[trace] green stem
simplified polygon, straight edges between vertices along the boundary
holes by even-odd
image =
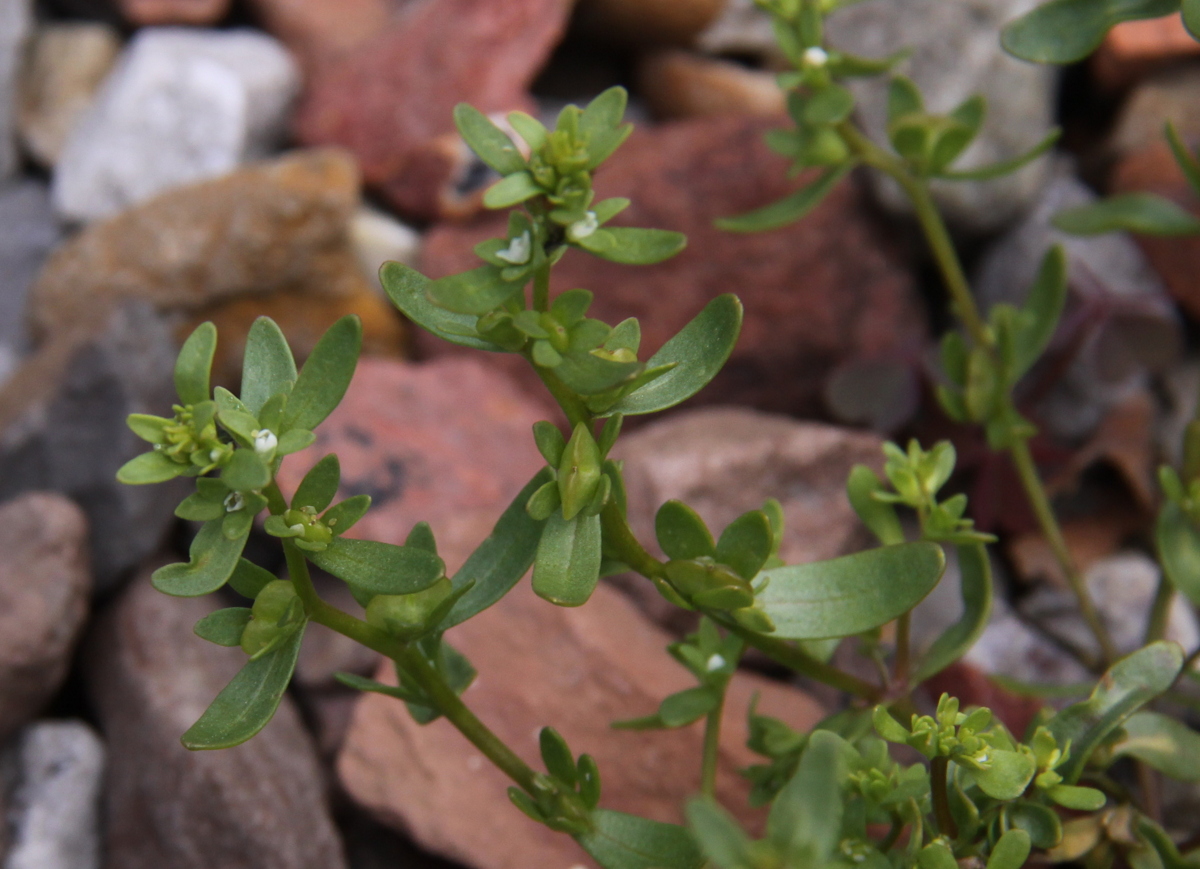
[[[711,797],[715,796],[716,779],[719,755],[721,725],[727,690],[723,686],[716,707],[707,714],[705,722],[705,730],[701,771],[701,793]]]
[[[537,268],[534,273],[533,300],[533,310],[544,313],[549,307],[550,264],[547,260],[543,265]]]
[[[1170,612],[1174,596],[1174,588],[1164,574],[1160,578],[1147,622],[1144,645],[1162,639],[1165,635]]]
[[[948,794],[949,759],[941,754],[932,759],[931,766],[931,788],[934,813],[940,834],[952,840],[957,838],[958,831],[950,809]]]
[[[569,389],[551,370],[538,365],[529,357],[529,362],[567,417],[572,430],[580,423],[590,424],[593,416],[581,398]]]

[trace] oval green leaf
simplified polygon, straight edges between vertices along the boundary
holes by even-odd
[[[700,869],[704,861],[691,836],[685,828],[611,810],[597,809],[590,814],[591,829],[575,837],[583,849],[605,869]]]
[[[1060,230],[1075,235],[1088,236],[1123,230],[1137,234],[1164,236],[1191,235],[1200,232],[1200,220],[1173,202],[1155,194],[1138,192],[1113,196],[1090,204],[1064,210],[1057,213],[1051,223]]]
[[[676,255],[686,247],[686,236],[678,232],[659,229],[624,227],[604,227],[577,241],[578,245],[600,258],[619,263],[635,265],[647,265],[659,263]]]
[[[268,399],[282,391],[288,390],[298,377],[295,362],[285,337],[275,322],[268,317],[259,317],[253,323],[247,336],[243,360],[241,400],[251,414],[257,415]]]
[[[175,596],[188,597],[199,596],[216,591],[226,583],[237,565],[248,536],[248,532],[232,540],[222,533],[222,520],[213,520],[204,524],[192,542],[189,551],[189,562],[171,564],[160,568],[153,573],[151,580],[155,588],[164,593]]]
[[[775,568],[762,572],[769,580],[765,589],[756,595],[756,601],[777,626],[773,636],[783,639],[822,639],[852,635],[881,626],[911,609],[935,587],[943,572],[946,560],[940,547],[927,541],[878,548],[826,561]]]
[[[1125,735],[1112,747],[1115,755],[1133,757],[1178,780],[1189,782],[1200,782],[1200,734],[1179,720],[1157,712],[1141,711],[1130,717],[1123,725]]]
[[[284,428],[299,428],[312,431],[340,404],[354,373],[362,344],[362,326],[358,316],[349,315],[336,321],[320,338],[300,372],[288,401],[284,416]]]
[[[210,398],[210,373],[217,340],[217,330],[213,322],[205,322],[196,328],[184,343],[177,358],[174,370],[174,382],[177,393],[183,404],[197,404]]]
[[[487,165],[502,175],[523,171],[526,167],[526,162],[511,139],[484,114],[469,104],[461,103],[454,108],[453,116],[456,127],[466,143]]]
[[[1110,28],[1123,21],[1166,16],[1179,10],[1179,0],[1051,0],[1007,25],[1002,32],[1002,45],[1010,53],[1020,58],[1039,63],[1068,64],[1081,60],[1097,48]]]
[[[990,617],[993,601],[993,586],[990,565],[985,547],[981,544],[956,546],[961,577],[961,594],[964,608],[963,615],[934,641],[922,657],[913,677],[914,683],[924,682],[958,659],[970,649],[986,627]]]
[[[305,553],[306,557],[319,567],[365,593],[393,595],[411,594],[426,589],[444,574],[444,563],[439,557],[423,549],[396,545],[375,541],[334,538],[325,550]]]
[[[793,223],[813,211],[854,166],[854,162],[847,162],[824,172],[817,180],[782,199],[756,210],[736,217],[717,219],[715,225],[726,232],[753,233],[778,229]]]
[[[493,352],[504,352],[502,347],[480,337],[476,329],[477,316],[457,313],[430,302],[429,291],[432,281],[416,270],[398,262],[386,262],[380,269],[380,279],[385,291],[393,303],[406,317],[428,332],[457,345]]]
[[[494,310],[522,289],[523,281],[511,282],[503,280],[500,269],[491,265],[486,265],[431,282],[428,289],[429,300],[451,312],[478,316]]]
[[[1165,574],[1175,589],[1185,596],[1194,606],[1200,606],[1200,532],[1177,505],[1169,502],[1162,509],[1156,527],[1156,540],[1160,558]]]
[[[311,468],[300,483],[291,502],[291,507],[295,509],[309,505],[319,512],[328,507],[337,492],[340,481],[340,463],[336,454],[329,454],[324,457]]]
[[[539,596],[559,606],[579,606],[587,601],[598,582],[601,559],[601,529],[599,516],[578,516],[566,521],[560,511],[554,511],[546,521],[536,553],[532,582],[533,589]]]
[[[194,633],[201,638],[218,645],[233,647],[239,645],[245,626],[250,622],[252,611],[247,607],[231,607],[217,610],[199,620],[193,628]]]

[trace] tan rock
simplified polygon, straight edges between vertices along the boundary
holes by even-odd
[[[161,308],[194,310],[232,296],[285,291],[329,296],[352,295],[363,281],[347,236],[348,223],[358,204],[358,176],[353,160],[340,151],[310,149],[253,165],[222,178],[169,191],[114,218],[94,224],[57,250],[48,262],[31,292],[29,311],[34,328],[43,332],[82,317],[95,318],[97,310],[121,299],[140,299]]]
[[[8,501],[0,507],[0,613],[0,744],[36,715],[60,687],[68,671],[74,647],[86,620],[92,579],[88,564],[87,522],[80,508],[62,495],[31,492]]]
[[[315,63],[333,58],[355,48],[376,36],[409,6],[413,5],[414,0],[252,0],[252,5],[257,12],[265,29],[283,41],[303,63],[311,68]]]
[[[137,26],[168,25],[177,24],[200,25],[213,24],[225,16],[230,6],[230,0],[117,0],[117,5],[124,17],[131,23]]]
[[[1164,17],[1123,22],[1112,28],[1091,61],[1093,75],[1103,87],[1114,90],[1125,87],[1153,72],[1170,64],[1200,56],[1200,45],[1185,29],[1178,14]]]
[[[25,148],[42,165],[52,167],[57,161],[72,128],[91,102],[97,89],[113,65],[120,50],[120,37],[115,29],[105,24],[89,22],[43,24],[36,32],[30,46],[20,82],[18,117],[18,130]]]
[[[1200,139],[1200,68],[1192,65],[1163,71],[1139,83],[1124,101],[1106,145],[1113,156],[1119,158],[1160,142],[1164,139],[1163,124],[1169,120],[1184,139],[1195,141]]]
[[[497,605],[451,632],[448,639],[480,669],[480,675],[463,697],[484,722],[529,763],[541,770],[536,737],[540,726],[554,725],[577,753],[589,752],[598,762],[603,785],[602,806],[670,822],[681,822],[683,801],[698,790],[702,732],[700,724],[673,731],[613,732],[609,722],[651,713],[665,696],[695,683],[663,650],[671,637],[646,621],[619,593],[602,585],[583,608],[557,608],[536,597],[523,582]],[[349,795],[384,822],[408,833],[422,846],[475,869],[595,866],[569,837],[535,824],[510,805],[503,794],[510,782],[443,719],[424,727],[415,724],[402,703],[381,695],[366,695],[359,703],[337,770]],[[744,811],[748,784],[736,771],[755,760],[746,747],[746,709],[753,693],[760,692],[759,710],[807,730],[822,716],[818,704],[800,692],[757,676],[742,673],[733,680],[725,709],[717,793],[727,807],[743,807],[742,820],[759,827],[762,817]],[[385,666],[376,678],[389,678]]]
[[[669,50],[651,54],[642,60],[637,69],[638,89],[656,117],[664,119],[675,119],[726,114],[777,116],[786,112],[785,99],[771,72],[753,69],[730,61],[702,56],[679,50]]]
[[[580,28],[629,44],[655,44],[688,45],[719,16],[727,0],[585,0],[579,4]]]

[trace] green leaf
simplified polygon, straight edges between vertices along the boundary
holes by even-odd
[[[578,772],[575,759],[563,737],[551,727],[543,727],[539,733],[539,748],[544,763],[549,774],[573,789],[578,781]]]
[[[905,542],[905,536],[894,507],[873,497],[874,493],[887,491],[882,482],[872,469],[864,465],[855,465],[852,469],[847,481],[847,493],[851,505],[860,519],[884,545],[893,545]]]
[[[958,869],[958,864],[951,850],[945,842],[936,840],[922,848],[917,857],[917,864],[920,869]]]
[[[259,317],[253,323],[247,336],[243,360],[241,400],[252,414],[257,416],[267,400],[278,393],[288,390],[297,378],[297,369],[286,339],[276,323],[268,317]]]
[[[1002,32],[1002,45],[1010,53],[1020,58],[1039,63],[1068,64],[1081,60],[1098,47],[1109,29],[1124,21],[1165,16],[1179,10],[1179,0],[1052,0],[1007,25]]]
[[[944,554],[938,545],[926,541],[883,547],[821,562],[768,569],[761,574],[768,579],[767,587],[756,595],[756,600],[777,627],[773,636],[783,639],[819,639],[848,636],[881,626],[913,608],[931,591],[941,577],[945,563]]]
[[[523,281],[510,282],[502,279],[500,269],[491,265],[484,266],[434,281],[428,287],[429,298],[436,304],[452,312],[478,316],[497,308],[522,289]]]
[[[622,124],[627,101],[627,94],[624,88],[616,86],[606,90],[592,100],[585,108],[580,116],[579,125],[580,132],[587,135],[588,169],[594,169],[610,156],[624,141],[632,131],[632,124]]]
[[[1200,734],[1177,719],[1153,711],[1142,711],[1131,716],[1123,725],[1124,736],[1113,745],[1113,755],[1133,757],[1178,780],[1189,782],[1200,782]]]
[[[679,232],[657,229],[622,227],[603,227],[578,240],[579,246],[604,259],[622,264],[647,265],[659,263],[676,255],[686,247],[686,236]]]
[[[1178,133],[1173,123],[1169,121],[1164,126],[1165,135],[1177,163],[1195,192],[1200,195],[1200,162],[1184,143]],[[1200,15],[1200,0],[1184,0],[1184,20],[1191,31],[1192,25],[1188,24],[1187,17],[1189,9],[1193,10],[1193,15]]]
[[[210,373],[217,340],[217,330],[213,322],[205,322],[196,328],[184,343],[177,358],[174,371],[174,382],[177,394],[183,404],[197,404],[210,398]]]
[[[1167,502],[1160,513],[1156,527],[1156,540],[1160,559],[1165,574],[1175,589],[1182,594],[1195,606],[1200,606],[1200,533],[1187,515],[1174,502]]]
[[[718,869],[740,869],[749,863],[751,851],[749,838],[734,819],[711,797],[695,797],[688,803],[686,813],[693,836],[705,854]]]
[[[1021,752],[993,748],[988,751],[990,756],[987,769],[970,769],[970,775],[985,793],[995,799],[1008,801],[1015,799],[1023,794],[1036,773],[1036,762],[1033,757]]]
[[[811,735],[794,775],[776,797],[767,820],[767,835],[786,856],[786,864],[798,866],[822,866],[828,861],[840,839],[844,804],[842,789],[847,773],[847,749],[852,750],[843,738],[828,730],[814,730]]]
[[[339,672],[334,674],[337,681],[350,688],[361,691],[386,695],[410,703],[422,704],[427,698],[405,688],[386,684],[351,673]]]
[[[693,723],[717,708],[721,699],[719,694],[709,687],[701,685],[670,695],[661,702],[658,712],[658,717],[664,726],[670,728],[680,727]]]
[[[716,546],[715,557],[717,561],[732,568],[745,579],[750,580],[756,576],[770,556],[773,542],[771,524],[766,514],[760,510],[753,510],[739,516],[723,531]]]
[[[331,507],[322,517],[322,521],[337,535],[343,534],[359,521],[369,508],[371,504],[371,496],[364,494],[359,494],[346,499]]]
[[[294,510],[309,505],[319,512],[329,506],[337,492],[340,481],[340,463],[336,454],[329,454],[324,457],[311,468],[298,486],[290,505]]]
[[[658,542],[664,553],[671,559],[693,559],[707,556],[712,557],[715,553],[715,543],[705,523],[693,509],[679,500],[669,500],[662,505],[656,513],[655,530]]]
[[[507,208],[518,204],[545,192],[528,171],[518,171],[505,177],[487,189],[483,197],[483,204],[487,207],[493,209]]]
[[[472,587],[455,604],[439,627],[444,630],[467,620],[500,600],[528,570],[537,551],[545,522],[532,519],[525,510],[525,504],[536,490],[552,479],[549,469],[542,468],[514,499],[501,515],[491,533],[475,550],[451,580],[455,591],[473,583]]]
[[[502,175],[508,175],[526,169],[526,162],[511,139],[480,111],[465,103],[461,103],[455,106],[453,114],[455,124],[460,134],[469,147],[490,167]]]
[[[444,574],[444,563],[439,557],[419,548],[398,546],[377,541],[357,540],[335,537],[324,550],[304,553],[314,564],[358,589],[371,594],[397,595],[414,593],[426,589]]]
[[[935,174],[940,178],[958,181],[986,181],[1005,176],[1014,172],[1036,159],[1051,149],[1061,136],[1061,130],[1055,129],[1029,150],[1010,159],[996,162],[971,169],[959,170],[944,170]]]
[[[893,76],[889,83],[887,106],[887,116],[889,124],[907,115],[920,113],[924,112],[924,102],[920,91],[912,80],[902,75]]]
[[[1081,811],[1097,811],[1105,806],[1107,799],[1104,792],[1090,787],[1061,784],[1050,788],[1045,793],[1057,804],[1066,808]]]
[[[1015,803],[1008,807],[1008,819],[1012,828],[1022,830],[1029,835],[1032,846],[1040,848],[1051,848],[1061,841],[1063,833],[1063,826],[1058,814],[1053,808],[1040,804],[1022,800]]]
[[[511,126],[529,146],[532,152],[540,151],[546,142],[548,131],[541,122],[524,112],[515,111],[509,113],[507,117]]]
[[[768,231],[786,226],[807,215],[818,206],[829,193],[849,172],[855,166],[852,161],[825,170],[815,181],[782,199],[756,210],[735,217],[718,219],[714,224],[720,229],[731,232],[748,233]]]
[[[429,292],[433,282],[419,272],[399,262],[387,262],[380,269],[380,279],[385,291],[396,307],[410,320],[433,335],[456,345],[494,352],[504,352],[500,346],[481,337],[476,328],[476,315],[456,313],[431,302]]]
[[[176,463],[158,451],[151,451],[134,457],[125,463],[117,472],[116,477],[119,482],[129,485],[141,485],[165,482],[185,473],[189,466]]]
[[[278,439],[278,444],[275,454],[280,457],[298,452],[306,448],[315,442],[316,437],[313,432],[298,428],[294,428],[281,435]]]
[[[220,609],[211,613],[198,621],[193,630],[196,635],[210,642],[231,648],[240,644],[243,631],[251,618],[252,610],[247,607],[232,607]]]
[[[704,861],[686,828],[610,810],[598,809],[590,814],[591,829],[575,837],[583,849],[605,869],[701,869]]]
[[[1183,652],[1177,644],[1160,640],[1145,646],[1117,662],[1101,678],[1089,699],[1069,706],[1052,719],[1047,726],[1059,745],[1071,741],[1071,754],[1066,763],[1056,769],[1068,785],[1076,782],[1092,752],[1136,711],[1170,687],[1182,668]]]
[[[993,847],[986,864],[986,869],[1021,869],[1025,864],[1031,850],[1031,841],[1028,833],[1019,829],[1009,829],[1000,838]]]
[[[963,615],[934,641],[922,657],[913,678],[914,683],[924,682],[961,657],[972,647],[987,625],[991,614],[993,599],[993,586],[990,565],[986,550],[982,543],[956,546],[961,577],[961,593],[964,609]]]
[[[1070,234],[1088,236],[1123,230],[1138,234],[1165,236],[1192,235],[1200,232],[1200,220],[1171,201],[1151,193],[1136,192],[1112,196],[1090,204],[1064,210],[1057,213],[1051,221],[1055,227]]]
[[[340,319],[331,326],[318,341],[300,372],[287,404],[284,419],[285,428],[299,428],[313,431],[334,410],[343,398],[352,378],[361,348],[362,336],[361,322],[357,316],[350,315]]]
[[[263,459],[250,449],[241,448],[235,451],[229,462],[222,470],[220,479],[232,490],[246,492],[263,488],[271,482],[271,471]]]
[[[647,361],[647,369],[670,365],[675,366],[654,380],[634,390],[605,411],[605,416],[621,413],[628,416],[656,412],[673,406],[689,398],[709,383],[726,362],[736,343],[741,327],[743,310],[740,302],[733,294],[724,294],[710,301],[702,311]]]
[[[180,742],[191,751],[227,748],[243,743],[258,733],[272,718],[289,683],[296,664],[304,631],[302,625],[281,646],[257,659],[249,661],[219,694],[197,722],[183,734]]]
[[[535,558],[532,582],[535,593],[554,604],[562,606],[579,606],[586,602],[598,582],[601,559],[601,529],[599,515],[577,516],[569,521],[556,510],[545,523]]]
[[[1021,309],[1027,315],[1026,322],[1017,334],[1012,379],[1015,384],[1040,357],[1049,343],[1056,329],[1065,304],[1067,293],[1067,265],[1064,251],[1061,245],[1053,245],[1044,256],[1027,298]]]
[[[1181,6],[1182,20],[1185,27],[1193,39],[1200,41],[1200,0],[1182,0]]]
[[[228,580],[229,586],[240,595],[252,600],[256,598],[265,586],[277,579],[275,575],[263,568],[244,558],[240,558]]]
[[[228,539],[222,532],[222,520],[215,520],[204,524],[192,542],[189,551],[189,562],[169,564],[156,570],[152,576],[152,583],[159,591],[173,596],[190,597],[204,595],[215,591],[224,585],[234,571],[246,543],[248,532],[233,540]]]

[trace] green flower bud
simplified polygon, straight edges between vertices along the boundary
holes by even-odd
[[[602,458],[597,444],[585,423],[579,423],[568,442],[558,469],[558,484],[564,519],[571,520],[591,503],[602,476]]]
[[[431,618],[453,590],[451,581],[443,576],[429,587],[419,592],[405,595],[377,595],[370,600],[366,609],[366,618],[369,624],[402,638],[416,637],[427,630]]]

